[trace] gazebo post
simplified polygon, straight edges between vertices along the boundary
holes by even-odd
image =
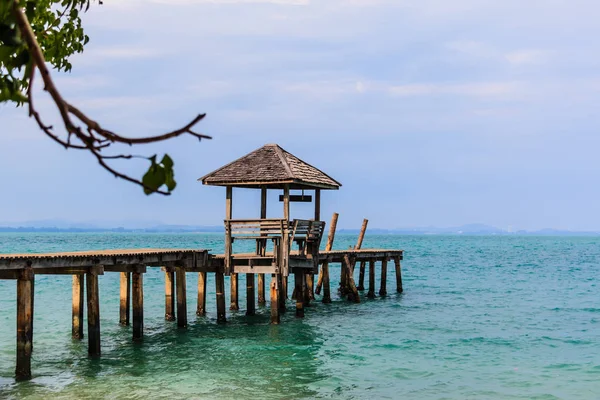
[[[290,227],[284,227],[284,236],[281,242],[281,265],[279,266],[280,270],[280,279],[281,285],[279,285],[280,292],[279,296],[280,308],[281,312],[285,312],[286,310],[287,289],[288,273],[289,252],[290,248],[288,232]],[[284,184],[283,204],[284,208],[283,213],[284,219],[288,225],[289,224],[290,214],[290,188],[289,184]]]
[[[258,305],[266,305],[265,290],[265,274],[258,274]],[[261,186],[261,208],[260,219],[266,219],[267,215],[267,190],[266,186]],[[263,239],[256,245],[261,247],[257,249],[257,253],[263,255],[266,247],[266,240]]]
[[[231,273],[230,278],[230,310],[239,310],[238,297],[238,275],[235,273]],[[225,219],[232,219],[232,201],[233,187],[227,185],[226,190],[226,212]]]
[[[321,189],[315,189],[314,217],[314,221],[320,221],[321,205]],[[309,300],[315,300],[314,274],[314,270],[313,273],[306,274],[305,278],[309,296]]]

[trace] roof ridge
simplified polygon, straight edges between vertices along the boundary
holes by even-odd
[[[286,171],[289,175],[290,179],[294,179],[296,178],[284,154],[284,152],[290,154],[278,145],[276,144],[274,145],[275,149],[275,150],[281,161]]]

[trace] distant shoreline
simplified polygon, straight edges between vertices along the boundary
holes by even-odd
[[[430,230],[423,228],[421,229],[368,229],[367,233],[373,235],[395,235],[418,236],[589,236],[600,236],[600,232],[589,231],[567,231],[547,229],[536,231],[521,231],[511,232],[496,230],[469,231],[455,230],[451,228],[435,228]],[[167,227],[145,228],[69,228],[47,227],[0,227],[0,233],[207,233],[224,234],[224,229],[220,227],[175,227],[171,228]],[[360,229],[339,229],[337,233],[342,234],[357,235]]]

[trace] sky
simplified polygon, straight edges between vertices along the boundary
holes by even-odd
[[[200,142],[188,136],[134,150],[139,154],[169,153],[174,160],[178,186],[172,196],[145,196],[140,188],[110,176],[87,154],[64,150],[41,133],[23,108],[0,105],[0,170],[4,171],[0,200],[0,224],[52,219],[120,225],[147,223],[222,225],[225,189],[200,185],[197,178],[267,143],[275,143],[343,183],[341,190],[323,193],[323,220],[338,211],[340,228],[358,228],[365,217],[373,228],[398,228],[483,223],[506,229],[600,230],[599,198],[600,144],[598,109],[600,104],[600,55],[596,38],[600,37],[600,3],[593,0],[199,0],[104,0],[102,7],[95,3],[84,17],[84,26],[91,39],[83,54],[72,57],[72,73],[54,73],[58,89],[72,102],[110,129],[127,136],[151,135],[178,128],[200,113],[208,113],[199,130],[215,139]],[[259,192],[238,190],[234,191],[234,218],[258,217]],[[60,126],[54,107],[38,85],[35,103],[48,121]],[[142,159],[115,164],[139,178],[148,166]],[[271,196],[269,216],[281,217],[281,204]],[[307,205],[294,205],[291,216],[309,217]]]

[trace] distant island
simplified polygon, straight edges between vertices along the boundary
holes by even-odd
[[[177,225],[144,223],[134,222],[121,226],[113,227],[90,223],[79,223],[57,220],[49,220],[47,221],[35,221],[19,223],[0,223],[0,232],[19,232],[26,233],[37,232],[42,233],[46,232],[53,233],[142,233],[224,233],[223,226]],[[550,228],[532,231],[524,230],[510,231],[483,224],[469,224],[455,227],[433,227],[399,228],[391,229],[369,228],[367,233],[379,235],[490,235],[506,236],[519,235],[542,236],[600,236],[600,231],[575,231],[554,229]],[[358,234],[360,229],[349,229],[339,228],[337,232],[341,234]]]

